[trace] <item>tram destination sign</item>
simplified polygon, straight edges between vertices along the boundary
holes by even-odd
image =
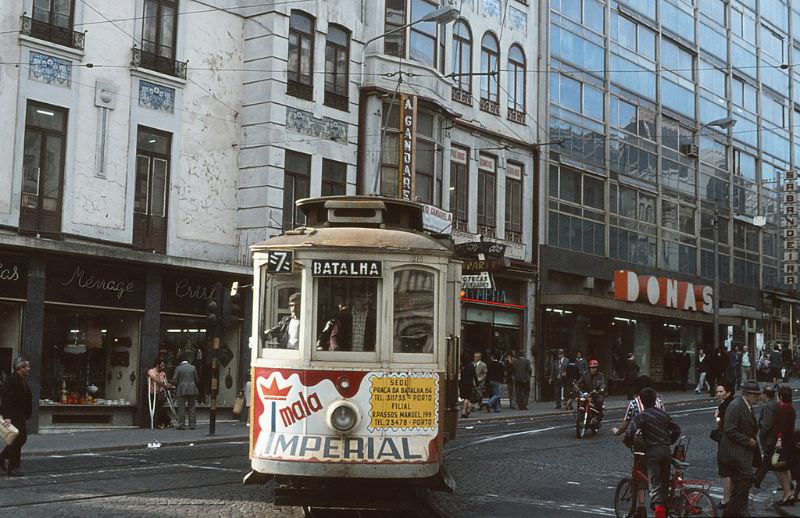
[[[292,273],[293,251],[270,251],[268,256],[267,267],[267,271],[271,273]]]
[[[380,278],[382,275],[382,265],[381,261],[364,260],[353,260],[321,259],[312,261],[312,275],[315,277],[347,277],[370,278]]]

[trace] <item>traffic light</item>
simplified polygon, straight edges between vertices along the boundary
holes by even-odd
[[[215,283],[212,295],[207,304],[207,320],[212,326],[222,322],[223,318],[223,308],[224,304],[223,287],[220,282]]]
[[[222,305],[222,324],[224,329],[230,329],[234,323],[234,318],[241,317],[242,311],[242,296],[239,290],[238,282],[233,282],[230,291],[226,290],[223,292]]]

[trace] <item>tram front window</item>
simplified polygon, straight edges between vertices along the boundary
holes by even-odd
[[[376,336],[376,305],[378,289],[378,279],[319,278],[318,282],[317,333],[316,348],[320,351],[336,351],[375,352]]]
[[[429,272],[417,270],[403,270],[394,273],[394,308],[393,349],[395,353],[425,353],[429,354],[433,352],[433,344],[435,300],[435,275]]]
[[[301,290],[299,286],[299,276],[284,276],[280,279],[271,278],[266,274],[263,281],[262,302],[263,300],[260,327],[261,346],[266,348],[299,349],[300,332]]]

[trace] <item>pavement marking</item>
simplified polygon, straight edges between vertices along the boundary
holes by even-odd
[[[569,481],[565,482],[569,485],[582,485],[579,482]]]
[[[446,455],[459,450],[480,444],[481,444],[518,436],[535,434],[554,430],[572,427],[572,425],[563,425],[561,426],[554,426],[536,429],[504,434],[487,437],[479,440],[449,449],[446,453]]]

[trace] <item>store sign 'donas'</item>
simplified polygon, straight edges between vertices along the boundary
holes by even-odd
[[[710,315],[713,311],[713,291],[711,287],[706,285],[699,285],[667,278],[648,275],[637,275],[634,271],[620,270],[614,272],[614,299],[630,302],[646,302],[651,305],[688,311],[701,311]]]

